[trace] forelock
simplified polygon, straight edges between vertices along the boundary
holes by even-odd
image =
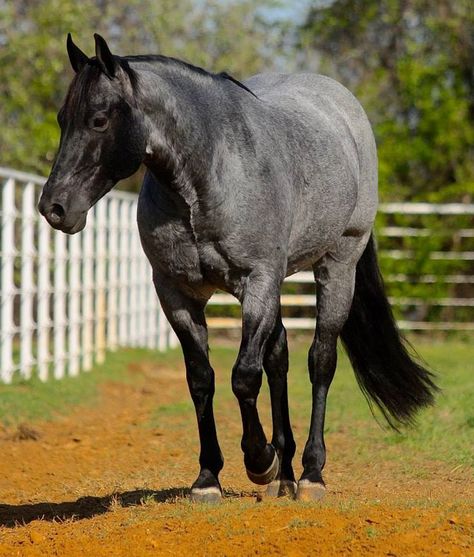
[[[107,80],[102,81],[101,79],[104,75],[100,67],[93,57],[86,66],[78,73],[74,77],[69,88],[65,101],[64,106],[65,115],[72,119],[84,113],[90,103],[92,97],[98,90],[98,86],[101,81],[106,84]],[[133,94],[136,84],[136,76],[129,66],[127,62],[122,65],[123,77],[128,76],[128,87],[132,89],[126,93]]]
[[[93,86],[97,83],[100,77],[101,71],[97,65],[89,63],[78,73],[74,77],[69,88],[64,105],[65,114],[71,118],[79,114],[84,111],[88,104]]]

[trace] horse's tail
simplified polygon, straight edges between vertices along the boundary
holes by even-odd
[[[407,342],[401,334],[394,319],[391,308],[385,293],[383,280],[378,265],[374,239],[372,235],[357,265],[354,297],[349,316],[341,334],[342,340],[351,361],[358,383],[369,403],[375,402],[391,426],[396,429],[398,424],[407,424],[413,422],[414,415],[418,409],[433,403],[434,395],[438,389],[432,380],[432,374],[411,358],[407,348]]]

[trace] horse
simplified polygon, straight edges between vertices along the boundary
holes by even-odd
[[[358,382],[367,399],[377,405],[393,428],[412,422],[418,409],[432,403],[437,389],[431,372],[417,361],[397,327],[378,266],[373,226],[378,204],[376,143],[367,116],[356,98],[339,83],[323,75],[270,73],[256,75],[242,83],[227,73],[213,73],[174,58],[157,55],[114,56],[105,40],[95,33],[95,57],[88,57],[67,35],[67,52],[75,74],[57,118],[62,132],[57,155],[37,209],[54,228],[72,235],[85,228],[88,210],[120,180],[131,176],[143,163],[147,169],[140,192],[137,215],[141,243],[152,268],[154,285],[163,309],[181,344],[188,386],[195,408],[200,442],[199,473],[191,488],[191,498],[197,501],[219,501],[223,493],[218,477],[224,463],[218,441],[213,411],[214,373],[209,360],[205,307],[212,294],[219,289],[237,297],[243,311],[241,344],[230,380],[240,408],[243,431],[241,446],[248,479],[259,485],[266,485],[269,497],[285,495],[311,501],[321,499],[326,489],[322,473],[326,459],[324,428],[327,395],[335,372],[339,336],[347,351]],[[290,422],[287,389],[288,357],[287,337],[281,314],[280,293],[284,278],[308,266],[313,268],[316,287],[317,325],[307,361],[313,401],[309,433],[302,457],[303,473],[296,483],[292,462],[296,449]],[[269,443],[259,419],[257,400],[265,370],[271,397],[273,435]]]

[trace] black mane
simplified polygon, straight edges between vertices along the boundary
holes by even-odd
[[[133,55],[120,58],[128,64],[128,62],[158,62],[165,65],[176,66],[204,76],[207,76],[212,78],[223,79],[230,81],[258,99],[257,95],[241,82],[226,72],[214,73],[208,71],[202,68],[173,57],[169,57],[161,55]]]

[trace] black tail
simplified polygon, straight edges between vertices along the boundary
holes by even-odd
[[[433,403],[434,393],[438,390],[432,379],[432,374],[414,361],[407,350],[407,343],[401,334],[394,319],[390,305],[385,294],[383,281],[378,265],[374,239],[372,235],[368,244],[357,265],[354,297],[350,313],[342,332],[341,337],[354,369],[358,383],[370,404],[370,399],[377,404],[390,425],[397,430],[397,424],[408,424],[412,422],[417,409]]]

